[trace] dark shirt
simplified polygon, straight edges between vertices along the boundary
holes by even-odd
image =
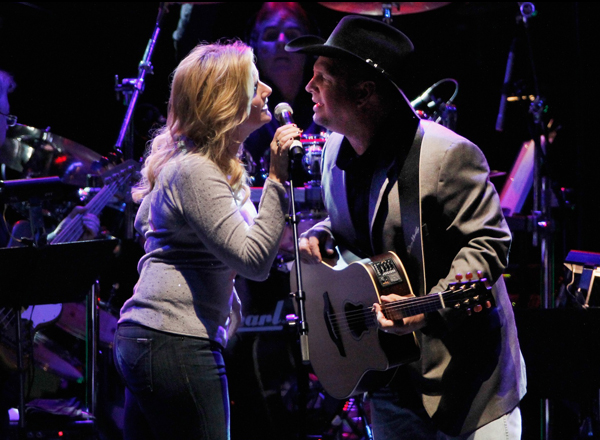
[[[356,233],[358,248],[365,256],[373,254],[370,236],[370,230],[368,222],[368,217],[369,195],[371,182],[378,154],[378,148],[369,148],[364,154],[359,156],[352,147],[347,139],[344,138],[336,164],[341,169],[346,172],[346,183],[348,204],[353,225]]]
[[[346,191],[351,218],[356,233],[358,249],[365,256],[372,256],[377,253],[373,247],[369,222],[369,202],[370,188],[373,175],[377,167],[388,165],[397,157],[402,160],[412,144],[418,124],[418,120],[414,119],[406,129],[399,132],[393,131],[376,137],[366,152],[359,156],[352,147],[346,137],[342,143],[336,164],[340,169],[346,172]]]

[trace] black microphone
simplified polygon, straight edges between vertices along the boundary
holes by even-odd
[[[499,110],[495,127],[496,131],[502,132],[503,130],[506,103],[507,101],[507,90],[509,86],[510,79],[512,75],[512,71],[514,59],[514,55],[516,44],[516,39],[513,39],[509,53],[508,58],[502,90],[502,93]]]
[[[288,124],[293,124],[294,122],[292,115],[293,115],[293,111],[291,107],[288,103],[282,102],[275,107],[274,112],[275,117],[281,126]],[[305,152],[299,136],[294,138],[293,142],[289,150],[290,158],[294,160],[300,159],[304,154]]]

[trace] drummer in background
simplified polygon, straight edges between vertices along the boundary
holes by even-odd
[[[0,147],[4,144],[8,128],[16,124],[17,119],[14,115],[10,115],[10,109],[8,96],[16,87],[16,83],[12,75],[6,71],[0,69]],[[0,223],[0,247],[17,247],[23,245],[22,238],[31,238],[31,228],[28,220],[19,220],[13,225],[9,225],[3,219]],[[100,222],[98,216],[93,214],[85,213],[85,207],[76,206],[48,236],[49,243],[60,230],[68,225],[77,214],[84,213],[83,217],[84,235],[79,239],[91,239],[96,238],[100,230]]]
[[[284,50],[285,45],[293,39],[310,31],[315,32],[315,27],[300,4],[296,2],[265,2],[252,21],[248,38],[248,44],[253,47],[257,60],[257,64],[260,74],[273,89],[268,105],[272,115],[276,105],[282,102],[288,103],[293,110],[293,121],[302,129],[304,134],[318,134],[325,130],[313,121],[312,103],[311,96],[304,90],[304,86],[312,76],[313,57],[309,55],[290,53]],[[268,145],[279,124],[274,117],[270,123],[251,134],[244,143],[244,147],[258,166],[262,157],[268,159]],[[293,175],[295,186],[309,179],[303,170],[299,170],[299,175]],[[261,177],[256,175],[257,180]]]
[[[312,76],[313,57],[309,55],[287,53],[284,49],[285,44],[297,36],[304,35],[307,31],[318,35],[317,26],[298,2],[264,2],[260,9],[247,23],[244,39],[254,50],[260,75],[274,89],[268,103],[270,111],[273,115],[275,106],[281,102],[286,102],[293,108],[293,120],[305,134],[320,134],[324,129],[313,122],[311,96],[302,88]],[[220,37],[216,22],[218,5],[187,3],[181,5],[180,17],[177,29],[173,34],[174,45],[177,53],[176,58],[181,59],[197,42]],[[252,186],[261,187],[268,173],[269,145],[275,131],[279,125],[274,117],[271,122],[255,132],[244,142],[242,158],[252,179]],[[295,187],[311,179],[309,174],[299,167],[297,172],[292,175]]]

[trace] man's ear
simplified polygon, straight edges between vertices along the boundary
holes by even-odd
[[[355,99],[358,105],[363,105],[367,103],[374,97],[376,89],[376,84],[372,81],[363,81],[356,84],[353,89]]]

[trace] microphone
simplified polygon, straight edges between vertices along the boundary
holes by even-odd
[[[513,39],[510,49],[505,73],[504,82],[502,88],[502,93],[499,110],[495,127],[496,131],[502,132],[503,128],[505,112],[505,108],[507,100],[507,91],[512,73],[512,69],[513,65],[515,48],[516,44],[516,39]]]
[[[275,107],[274,112],[274,116],[281,126],[294,123],[293,116],[293,111],[291,107],[288,103],[282,102]],[[290,157],[292,160],[296,160],[300,158],[304,155],[304,148],[300,140],[300,137],[295,137],[289,151]]]
[[[436,86],[437,84],[433,85],[427,89],[419,96],[414,100],[410,102],[410,103],[412,107],[416,107],[422,103],[430,101],[430,94]]]

